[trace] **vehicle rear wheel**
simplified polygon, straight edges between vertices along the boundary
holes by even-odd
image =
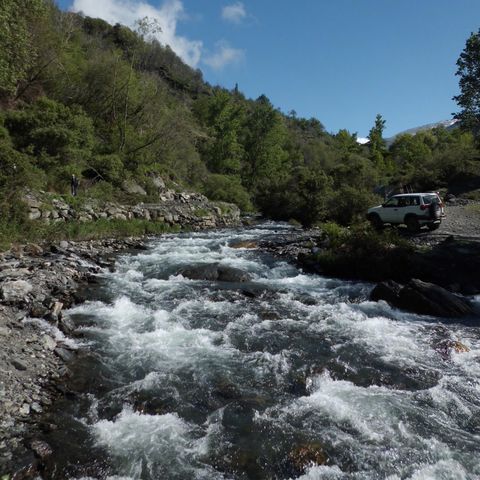
[[[427,225],[429,230],[432,231],[436,230],[440,227],[440,223],[430,223]]]
[[[377,214],[373,214],[369,215],[368,219],[373,228],[377,230],[382,230],[384,226],[384,225],[379,215]]]
[[[418,232],[420,229],[420,225],[417,218],[413,216],[410,216],[405,219],[405,223],[409,232],[414,233]]]

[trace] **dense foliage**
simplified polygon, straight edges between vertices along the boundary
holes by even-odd
[[[244,211],[258,210],[275,219],[295,219],[307,225],[331,218],[345,225],[364,215],[366,207],[379,201],[374,193],[384,184],[390,189],[403,185],[424,189],[446,187],[459,176],[479,173],[479,162],[475,137],[468,129],[448,131],[444,129],[399,136],[388,150],[383,137],[385,120],[378,114],[369,135],[369,145],[360,146],[355,135],[345,130],[330,135],[317,119],[297,118],[295,112],[285,115],[273,106],[265,94],[254,100],[248,99],[236,88],[231,91],[204,83],[201,72],[185,65],[168,46],[162,45],[150,35],[156,26],[147,19],[140,19],[136,30],[60,10],[49,0],[1,0],[0,22],[0,196],[1,223],[21,216],[19,204],[12,201],[22,185],[66,194],[71,173],[79,175],[84,195],[116,196],[125,180],[134,180],[148,191],[152,175],[158,173],[170,184],[201,191],[213,199],[236,202]],[[478,35],[467,43],[467,51],[458,63],[464,86],[476,71],[470,74],[470,56],[476,63],[480,53]],[[478,84],[471,87],[479,98]]]

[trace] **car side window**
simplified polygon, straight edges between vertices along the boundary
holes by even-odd
[[[399,197],[398,200],[398,207],[406,207],[407,205],[408,199],[404,197]]]
[[[386,208],[398,207],[398,197],[394,197],[390,199],[383,205]]]

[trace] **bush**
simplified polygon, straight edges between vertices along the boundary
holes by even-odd
[[[207,179],[203,187],[203,193],[210,199],[216,201],[222,201],[236,204],[242,211],[250,212],[254,210],[249,194],[241,184],[240,180],[236,177],[232,176],[217,174],[212,174]]]
[[[327,203],[327,207],[328,217],[344,226],[360,221],[365,218],[367,210],[371,207],[382,202],[380,197],[368,191],[360,190],[350,186],[344,186],[332,194]]]
[[[87,168],[89,175],[87,176],[94,178],[100,177],[103,180],[117,184],[121,183],[124,171],[124,164],[122,158],[117,154],[105,154],[103,155],[97,155],[93,157]]]

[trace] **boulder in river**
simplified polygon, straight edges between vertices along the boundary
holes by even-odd
[[[216,281],[242,283],[251,281],[251,276],[249,273],[237,268],[221,265],[217,263],[209,264],[196,266],[180,270],[178,273],[189,279],[196,280]]]
[[[370,296],[373,301],[384,300],[395,307],[419,314],[439,317],[452,318],[457,318],[474,314],[472,306],[468,300],[460,296],[456,295],[437,285],[416,279],[412,279],[408,284],[404,286],[392,281],[382,282],[375,287]]]

